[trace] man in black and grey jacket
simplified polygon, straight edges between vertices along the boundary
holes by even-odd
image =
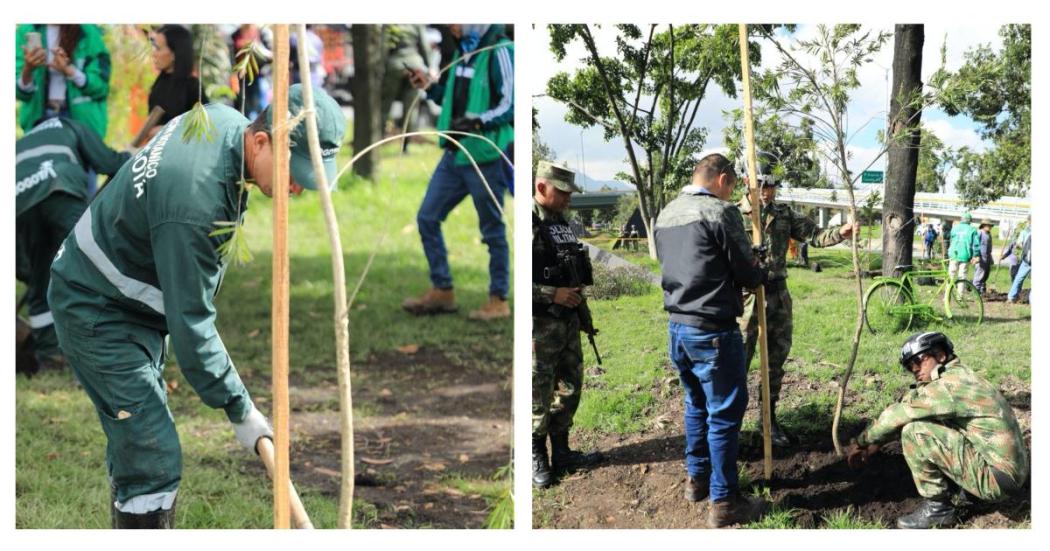
[[[765,508],[762,500],[741,495],[738,487],[737,466],[738,437],[748,399],[743,340],[735,319],[743,313],[742,290],[762,284],[765,273],[754,256],[738,208],[729,201],[737,181],[734,165],[722,149],[702,153],[689,185],[684,186],[680,195],[662,210],[656,222],[655,239],[661,266],[665,308],[669,313],[670,357],[680,373],[685,399],[686,466],[689,476],[685,497],[690,501],[699,501],[710,495],[711,503],[708,522],[711,527],[724,527],[757,519]]]

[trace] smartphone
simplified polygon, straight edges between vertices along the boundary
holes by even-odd
[[[41,34],[38,32],[27,32],[25,35],[25,44],[28,50],[31,51],[42,47]]]

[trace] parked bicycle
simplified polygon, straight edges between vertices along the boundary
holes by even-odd
[[[942,261],[942,269],[913,270],[914,265],[897,265],[894,270],[902,273],[900,277],[877,276],[866,292],[864,298],[865,321],[872,334],[906,331],[916,318],[926,322],[949,322],[967,325],[979,325],[983,319],[984,308],[981,294],[970,281],[949,278],[946,261]],[[920,281],[932,281],[933,285],[918,285]]]

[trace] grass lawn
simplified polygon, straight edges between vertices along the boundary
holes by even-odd
[[[488,299],[488,254],[478,235],[476,213],[469,199],[453,211],[444,227],[461,313],[440,318],[413,318],[399,309],[403,297],[420,294],[430,286],[414,215],[441,152],[434,146],[418,145],[402,158],[394,145],[384,150],[379,178],[373,182],[344,177],[334,198],[339,219],[349,286],[352,291],[371,253],[376,253],[374,263],[354,304],[350,321],[355,414],[358,422],[383,409],[379,397],[353,365],[397,354],[396,348],[411,345],[440,352],[448,362],[511,381],[512,323],[478,324],[467,319],[465,313]],[[70,373],[46,373],[32,379],[18,378],[16,394],[16,527],[21,528],[99,528],[109,526],[109,492],[104,463],[105,437],[86,394],[74,386]],[[177,519],[181,528],[262,528],[272,526],[271,492],[260,463],[237,443],[223,412],[204,407],[172,361],[164,374],[169,383],[169,402],[180,432],[184,464]],[[308,192],[290,202],[291,306],[291,386],[333,389],[335,384],[330,253],[318,196]],[[270,363],[271,201],[254,191],[244,230],[255,259],[247,265],[230,267],[216,302],[219,331],[254,400],[265,413],[270,410]],[[334,528],[339,501],[330,489],[297,482],[315,526]],[[508,482],[492,483],[490,473],[464,476],[450,472],[436,483],[452,492],[474,492],[491,504]],[[356,500],[355,525],[378,528],[386,505]],[[311,406],[334,415],[338,404],[322,403]],[[505,202],[508,228],[513,227],[512,201]],[[344,147],[340,166],[351,156]]]
[[[596,327],[601,330],[598,341],[604,363],[602,377],[588,381],[576,419],[576,426],[603,434],[635,432],[652,421],[649,417],[658,399],[648,390],[666,377],[677,376],[667,356],[667,317],[662,305],[662,291],[654,286],[647,295],[590,301]],[[837,366],[846,365],[856,317],[856,293],[854,280],[848,275],[852,268],[849,250],[842,246],[830,249],[810,249],[810,259],[823,265],[822,273],[792,267],[788,280],[794,304],[794,339],[787,371],[820,382],[830,382],[841,374]],[[942,330],[952,338],[959,356],[995,384],[1009,376],[1030,384],[1030,308],[1026,305],[1008,307],[1001,303],[986,303],[985,321],[975,328],[931,325],[927,329]],[[850,389],[848,416],[869,418],[877,413],[911,382],[896,362],[900,346],[909,333],[876,336],[864,331]],[[988,286],[1001,292],[1010,288],[1007,268],[994,270]],[[834,403],[834,394],[828,387],[804,398],[814,404]],[[638,264],[649,268],[652,262],[644,253],[632,253],[624,257],[635,262],[635,256],[645,256]],[[594,353],[584,346],[585,366],[595,365]],[[913,324],[911,331],[923,329]],[[871,284],[865,279],[864,288]]]

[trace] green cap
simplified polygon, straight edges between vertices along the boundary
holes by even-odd
[[[972,222],[972,217],[971,213],[967,212],[962,215],[961,220],[961,221],[965,223],[969,223]]]
[[[567,169],[555,165],[547,161],[540,161],[537,166],[536,177],[537,181],[541,179],[549,183],[559,190],[570,193],[583,193],[582,188],[575,184],[575,173]]]
[[[337,172],[336,159],[346,128],[346,120],[339,105],[322,89],[314,88],[313,93],[319,142],[322,154],[322,160],[330,190],[335,188],[335,179]],[[289,135],[290,149],[290,171],[295,182],[308,189],[318,190],[318,180],[315,176],[309,150],[309,142],[307,136],[307,125],[304,121],[296,125]],[[302,84],[295,84],[289,88],[288,101],[291,116],[298,114],[303,108]],[[266,108],[267,129],[272,130],[272,104]]]

